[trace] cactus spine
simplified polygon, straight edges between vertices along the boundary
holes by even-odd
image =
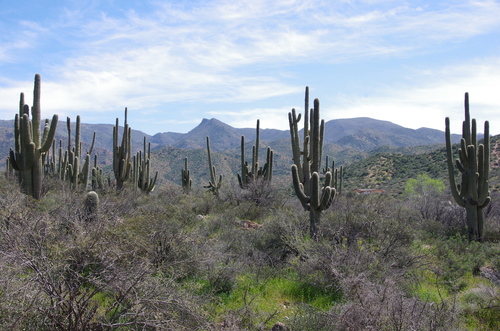
[[[215,166],[212,164],[211,153],[210,144],[210,140],[208,136],[207,135],[206,142],[207,140],[207,145],[208,159],[210,176],[211,180],[210,180],[208,185],[203,187],[210,189],[208,190],[215,194],[214,195],[218,196],[220,187],[221,187],[223,177],[221,173],[217,182],[216,170]]]
[[[455,160],[455,164],[461,175],[461,184],[457,184],[455,180],[453,161],[453,155],[451,141],[450,122],[448,116],[445,120],[446,149],[448,170],[451,192],[457,204],[465,208],[469,235],[469,240],[483,241],[483,235],[484,215],[483,210],[489,203],[491,199],[489,189],[490,146],[489,127],[489,122],[485,120],[484,127],[484,140],[483,144],[478,144],[477,137],[476,120],[472,118],[472,124],[469,111],[469,98],[468,93],[465,93],[464,107],[465,109],[465,119],[462,126],[462,136],[460,146],[458,153],[459,158]]]
[[[34,92],[33,105],[31,109],[31,120],[29,114],[30,107],[24,103],[24,94],[21,92],[19,107],[19,114],[16,114],[14,126],[15,138],[15,150],[10,150],[9,159],[13,169],[19,172],[19,179],[23,192],[30,195],[36,199],[41,198],[43,175],[44,177],[44,155],[50,148],[54,139],[57,126],[58,116],[54,114],[51,122],[46,119],[42,135],[41,130],[41,109],[40,105],[41,83],[41,77],[36,73],[34,81]]]
[[[132,165],[131,156],[131,129],[128,125],[127,120],[127,108],[125,108],[125,117],[124,126],[121,144],[118,144],[118,139],[119,121],[117,117],[116,124],[113,129],[113,171],[115,176],[117,189],[122,189],[124,182],[128,180],[130,175]]]
[[[260,133],[260,122],[261,121],[257,120],[256,131],[256,144],[252,148],[252,161],[250,165],[245,160],[245,147],[244,149],[245,139],[243,135],[241,138],[241,174],[242,175],[238,174],[238,181],[241,188],[244,189],[248,188],[248,184],[260,178],[261,178],[266,182],[270,182],[272,178],[272,172],[273,160],[274,152],[268,147],[267,151],[266,162],[263,167],[259,167],[259,163],[258,159],[259,155]]]
[[[322,211],[330,207],[336,195],[336,190],[334,186],[333,177],[330,171],[326,172],[323,186],[320,185],[320,167],[324,135],[324,120],[320,121],[319,108],[319,99],[314,99],[314,108],[310,110],[310,124],[308,115],[309,91],[306,86],[305,99],[304,126],[304,132],[303,151],[300,150],[300,139],[299,135],[298,124],[301,118],[300,114],[297,116],[294,108],[289,114],[289,121],[293,155],[292,176],[295,192],[305,210],[309,211],[310,231],[310,237],[314,240],[318,240],[318,228],[320,221]]]
[[[192,180],[190,177],[190,171],[188,168],[188,158],[186,157],[184,161],[185,161],[185,165],[183,170],[182,168],[181,181],[182,187],[185,193],[188,194],[190,193],[192,185]]]

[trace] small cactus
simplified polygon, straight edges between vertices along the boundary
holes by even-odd
[[[86,194],[86,197],[84,203],[84,220],[87,222],[94,222],[98,221],[98,216],[99,216],[98,212],[99,204],[99,198],[98,194],[94,191],[91,191]]]

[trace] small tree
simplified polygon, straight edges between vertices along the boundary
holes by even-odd
[[[410,179],[406,182],[405,189],[405,195],[409,198],[410,202],[415,209],[419,211],[423,219],[435,219],[440,217],[439,209],[442,204],[442,200],[438,198],[445,190],[445,185],[443,181],[439,179],[433,179],[426,174],[419,174],[416,179],[414,178]]]

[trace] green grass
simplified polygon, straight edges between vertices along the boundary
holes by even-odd
[[[219,294],[219,301],[216,308],[216,315],[220,316],[229,311],[234,311],[247,308],[251,308],[252,311],[257,311],[263,314],[274,314],[278,317],[290,316],[296,312],[296,308],[300,304],[306,304],[325,311],[342,300],[342,292],[328,292],[323,289],[301,281],[293,270],[286,270],[278,275],[264,279],[260,279],[253,274],[244,274],[237,277],[235,286],[232,291]],[[208,286],[205,282],[202,286]]]

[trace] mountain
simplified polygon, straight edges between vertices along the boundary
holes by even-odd
[[[327,155],[339,165],[346,165],[363,159],[372,154],[393,150],[397,148],[407,148],[406,153],[417,153],[422,150],[436,149],[435,145],[444,144],[444,132],[438,130],[423,128],[416,130],[405,128],[390,122],[361,117],[357,118],[332,120],[325,123],[326,129],[323,155]],[[227,160],[235,158],[237,166],[233,171],[238,171],[241,136],[245,136],[246,159],[250,159],[251,149],[255,139],[255,128],[234,128],[216,119],[203,119],[200,124],[187,133],[163,132],[152,136],[136,130],[132,130],[133,153],[143,148],[143,141],[144,137],[152,144],[153,152],[159,154],[165,153],[165,148],[171,152],[175,151],[198,150],[196,159],[205,158],[206,136],[210,137],[211,148],[214,153],[224,154]],[[265,157],[267,145],[275,151],[275,170],[277,174],[287,173],[292,162],[291,155],[290,139],[288,130],[260,129],[261,152],[261,158]],[[98,155],[98,161],[102,166],[109,165],[112,159],[111,153],[113,125],[109,124],[91,124],[81,123],[81,131],[84,151],[89,149],[94,131],[97,137],[94,150]],[[0,121],[0,160],[5,160],[8,155],[9,149],[14,146],[13,127],[13,121]],[[67,133],[66,122],[59,121],[56,137],[56,142],[61,142],[64,149],[67,145]],[[75,125],[73,120],[71,126],[71,132],[74,137]],[[456,143],[460,137],[454,134],[453,139]],[[182,163],[184,157],[179,156],[177,162]],[[1,161],[0,167],[4,167],[5,161]],[[120,128],[120,137],[124,129]],[[163,169],[169,171],[175,171],[173,169]]]

